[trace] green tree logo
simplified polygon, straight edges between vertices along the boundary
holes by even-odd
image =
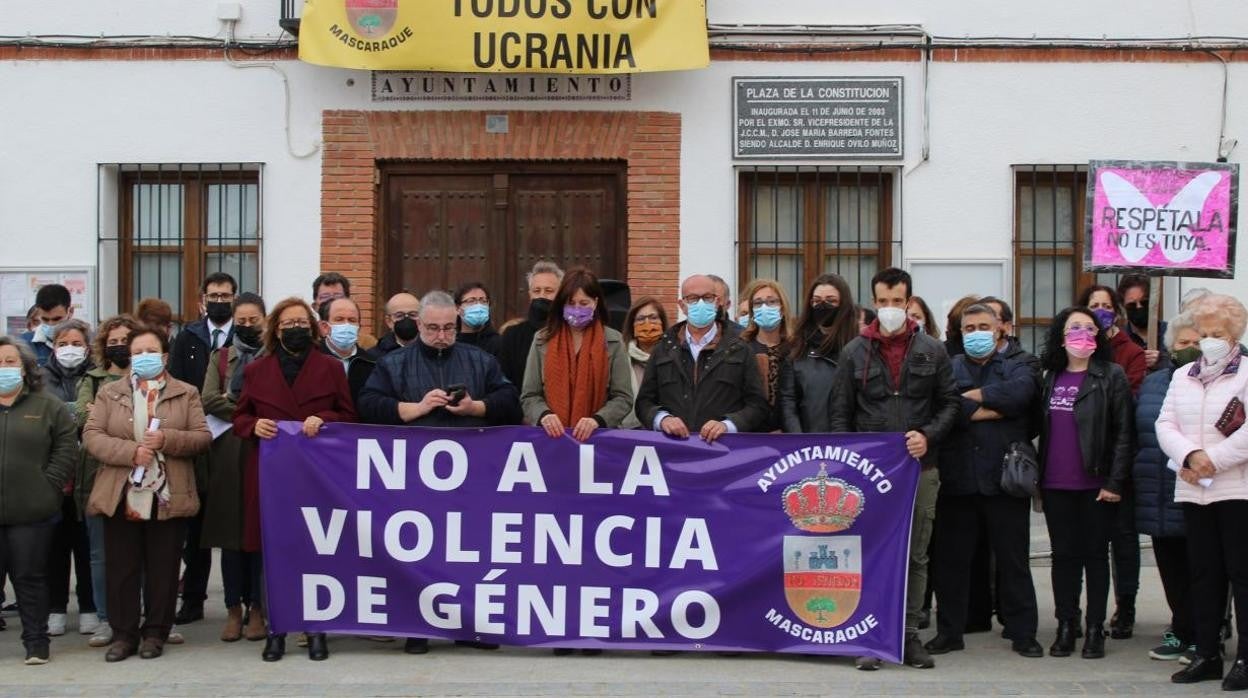
[[[358,26],[367,33],[372,33],[382,25],[382,18],[376,14],[368,14],[361,17],[358,21]]]
[[[826,622],[825,613],[833,613],[837,610],[837,605],[834,599],[827,597],[812,597],[805,605],[806,610],[815,614],[816,618],[819,622]]]

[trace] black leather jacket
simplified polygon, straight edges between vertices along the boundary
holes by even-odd
[[[1123,369],[1115,363],[1094,359],[1089,364],[1087,375],[1079,391],[1074,410],[1084,468],[1090,475],[1105,479],[1104,489],[1120,495],[1128,485],[1135,452],[1134,411],[1130,387]],[[1043,417],[1041,427],[1040,462],[1042,469],[1046,463],[1050,426],[1049,402],[1057,375],[1053,370],[1045,373],[1042,397]]]
[[[929,336],[915,333],[911,336],[902,365],[897,388],[893,389],[889,371],[878,349],[876,340],[863,336],[856,337],[842,350],[831,396],[831,430],[835,432],[904,432],[915,430],[924,434],[928,441],[928,452],[921,460],[925,468],[934,467],[940,443],[951,429],[959,409],[959,397],[953,377],[950,360],[941,342]]]
[[[779,379],[778,401],[782,430],[787,433],[825,433],[831,431],[830,400],[837,367],[836,356],[827,356],[813,349],[804,356],[786,361],[782,364]]]

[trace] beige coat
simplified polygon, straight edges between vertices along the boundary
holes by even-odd
[[[620,428],[623,421],[632,413],[634,396],[630,361],[620,333],[612,328],[603,327],[607,349],[609,374],[606,394],[602,396],[603,404],[595,414],[606,428]],[[537,332],[529,353],[521,398],[521,402],[526,423],[536,425],[549,409],[545,394],[543,370],[547,351],[547,341],[543,332]],[[564,425],[570,429],[576,425]]]
[[[101,463],[87,505],[87,515],[114,516],[133,466],[133,459],[138,447],[133,434],[133,397],[128,375],[100,389],[83,432],[83,441],[87,451]],[[169,506],[158,510],[160,520],[192,516],[198,512],[200,505],[195,483],[193,458],[208,449],[213,438],[206,426],[199,394],[192,385],[167,377],[167,384],[154,416],[161,420],[160,430],[165,434],[164,454],[170,497]]]

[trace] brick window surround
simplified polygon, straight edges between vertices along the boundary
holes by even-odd
[[[324,111],[321,216],[321,270],[340,272],[352,279],[364,326],[373,327],[378,300],[392,291],[378,288],[379,266],[379,192],[374,183],[379,161],[504,161],[615,160],[627,163],[627,223],[628,277],[634,299],[650,294],[661,299],[673,312],[678,288],[680,225],[680,117],[679,113],[596,111],[361,111]],[[486,134],[486,115],[508,114],[510,126],[507,134]]]

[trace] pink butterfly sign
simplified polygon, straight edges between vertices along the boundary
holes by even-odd
[[[1095,161],[1090,165],[1087,260],[1089,268],[1102,271],[1121,270],[1151,270],[1158,274],[1227,277],[1233,276],[1238,166],[1219,163],[1201,164],[1191,163]]]

